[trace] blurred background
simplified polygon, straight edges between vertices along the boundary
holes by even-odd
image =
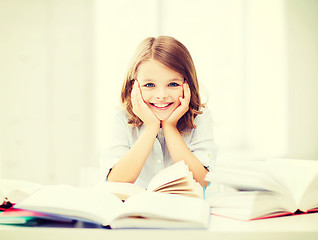
[[[312,0],[20,0],[0,0],[0,177],[33,181],[41,184],[62,183],[77,185],[86,185],[98,178],[99,158],[106,144],[111,112],[119,103],[120,89],[130,59],[140,41],[149,36],[170,35],[181,41],[189,49],[196,65],[203,99],[213,114],[215,139],[219,147],[218,161],[229,158],[242,159],[262,159],[270,156],[310,159],[318,159],[318,0]]]

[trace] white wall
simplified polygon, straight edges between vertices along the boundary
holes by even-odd
[[[286,3],[287,20],[288,58],[288,96],[289,100],[288,105],[288,155],[292,157],[314,159],[318,159],[318,13],[318,1],[314,0],[308,0],[304,1],[298,0],[288,0]]]
[[[94,141],[94,112],[93,95],[95,84],[92,70],[93,37],[93,18],[91,1],[45,1],[37,0],[23,1],[0,1],[0,57],[0,69],[1,126],[1,145],[2,153],[1,160],[2,168],[1,177],[19,178],[42,183],[54,183],[66,182],[76,184],[79,180],[80,167],[85,165],[91,158]]]
[[[288,82],[287,75],[287,58],[285,8],[284,1],[270,0],[264,1],[244,0],[244,19],[245,23],[244,28],[244,50],[245,68],[243,84],[246,92],[244,105],[245,109],[243,114],[246,115],[245,120],[246,142],[248,147],[266,155],[284,155],[287,151],[287,108],[288,104],[287,93],[287,86]]]

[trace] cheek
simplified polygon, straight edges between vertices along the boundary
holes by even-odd
[[[175,99],[179,100],[177,101],[180,102],[179,98],[182,97],[183,98],[184,97],[183,94],[183,89],[182,88],[180,89],[177,91],[176,91],[175,95]]]
[[[142,97],[145,102],[151,101],[150,100],[152,96],[151,92],[147,90],[141,90]]]

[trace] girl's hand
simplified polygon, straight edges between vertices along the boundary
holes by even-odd
[[[191,92],[188,84],[184,82],[183,87],[183,93],[184,97],[179,97],[180,103],[180,104],[165,121],[162,122],[163,127],[169,125],[176,127],[179,120],[189,109],[189,105],[191,96]]]
[[[147,105],[144,101],[142,97],[140,86],[138,81],[136,80],[135,80],[131,94],[131,98],[133,110],[134,114],[140,118],[146,126],[153,126],[158,127],[158,132],[160,128],[160,122]]]

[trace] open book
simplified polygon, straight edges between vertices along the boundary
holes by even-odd
[[[53,221],[55,217],[66,218],[108,226],[112,228],[207,228],[209,223],[210,207],[208,203],[202,199],[198,198],[188,197],[180,195],[151,192],[142,192],[132,195],[124,202],[115,195],[98,187],[94,188],[79,188],[67,185],[54,185],[50,186],[45,186],[21,202],[15,205],[14,209],[21,209],[49,214],[52,216]]]
[[[265,161],[250,161],[228,162],[216,167],[214,172],[207,176],[205,180],[220,184],[224,187],[224,191],[206,197],[211,206],[211,213],[213,214],[226,216],[238,219],[246,220],[288,215],[296,213],[305,213],[318,211],[318,161],[312,160],[280,159],[269,159]]]
[[[201,198],[202,190],[193,179],[184,162],[179,162],[170,166],[159,173],[153,178],[147,190],[133,184],[125,183],[120,183],[104,182],[92,188],[79,188],[67,185],[60,185],[44,186],[21,202],[15,205],[14,209],[21,209],[43,213],[51,215],[53,221],[55,216],[99,224],[113,228],[207,228],[209,223],[210,207],[208,203]]]
[[[119,197],[124,200],[133,194],[146,191],[151,192],[158,192],[174,194],[180,194],[186,196],[203,198],[203,189],[200,184],[193,179],[192,173],[188,168],[184,161],[180,161],[162,170],[153,177],[149,183],[147,189],[145,189],[136,184],[117,182],[103,182],[97,187],[103,188],[108,191],[113,193]]]

